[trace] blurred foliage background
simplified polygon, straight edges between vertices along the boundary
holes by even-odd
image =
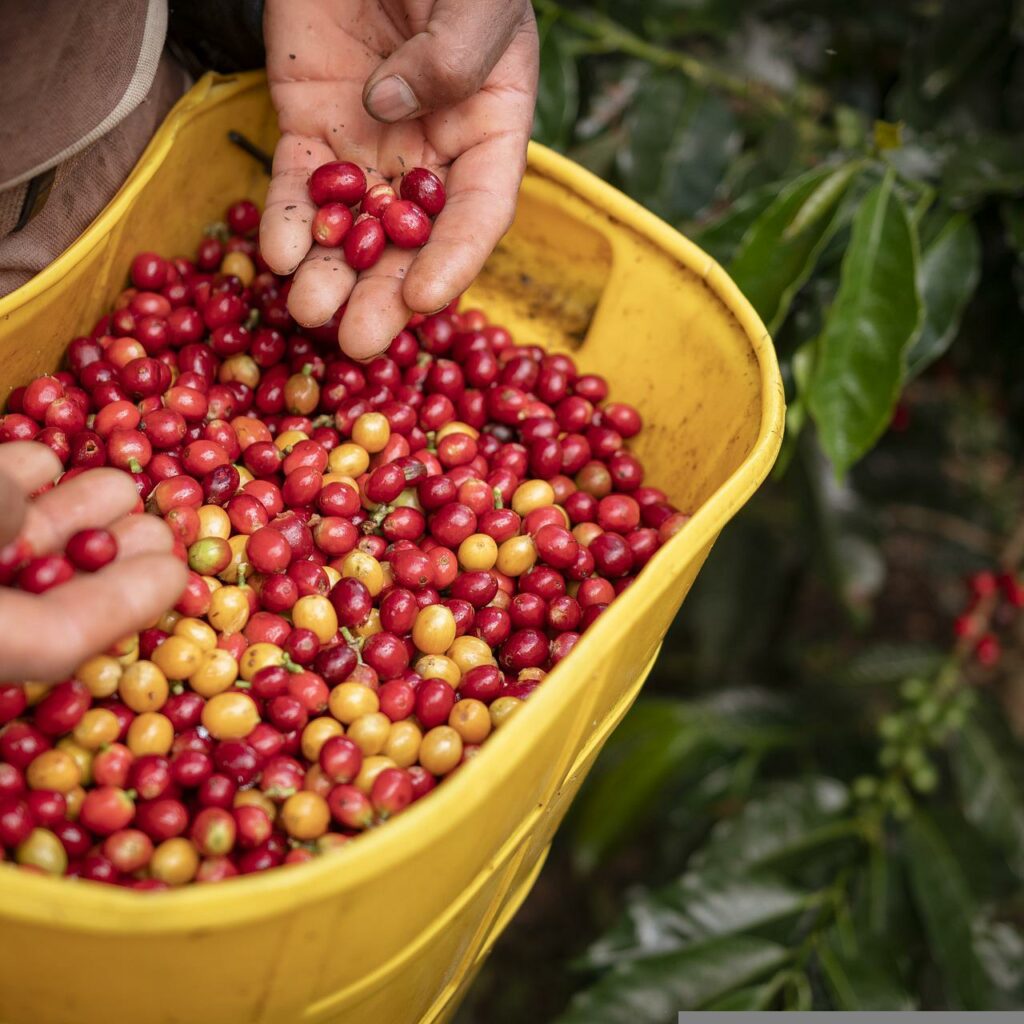
[[[536,889],[494,951],[459,1016],[460,1024],[549,1021],[561,1024],[662,1024],[693,1008],[994,1009],[1024,1006],[1024,633],[1020,625],[1024,403],[1024,1],[835,3],[825,0],[536,0],[544,58],[535,136],[603,176],[697,240],[732,272],[772,330],[787,384],[787,439],[774,479],[723,534],[670,635],[643,696],[607,747],[558,837]]]

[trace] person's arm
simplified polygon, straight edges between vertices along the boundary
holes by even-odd
[[[60,462],[47,446],[33,442],[16,442],[0,446],[0,560],[6,562],[12,550],[20,558],[60,551],[71,535],[87,527],[106,526],[117,538],[119,553],[117,560],[94,574],[81,575],[40,595],[0,587],[0,619],[4,633],[0,649],[0,680],[18,682],[29,680],[58,681],[68,677],[80,663],[128,635],[150,624],[179,598],[188,576],[183,562],[169,554],[173,540],[167,525],[154,516],[128,515],[139,499],[131,476],[115,469],[98,469],[82,474],[31,499],[30,495],[54,480],[61,470]]]
[[[264,17],[268,78],[281,129],[260,237],[262,254],[275,273],[296,275],[289,297],[289,311],[302,326],[322,326],[347,301],[338,339],[345,353],[364,360],[381,353],[414,313],[435,313],[466,289],[512,221],[532,124],[538,71],[538,43],[532,9],[527,0],[267,0]],[[445,179],[449,201],[435,223],[429,243],[419,252],[389,248],[377,265],[358,275],[345,263],[340,250],[311,245],[310,224],[314,211],[306,189],[309,175],[317,166],[335,159],[351,160],[365,169],[370,182],[397,182],[404,169],[426,165]]]

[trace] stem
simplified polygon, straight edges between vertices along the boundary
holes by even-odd
[[[535,9],[547,18],[560,20],[581,35],[592,38],[602,52],[620,52],[637,58],[659,67],[678,70],[695,83],[706,88],[715,88],[757,105],[773,116],[786,118],[802,114],[814,120],[829,105],[826,97],[818,90],[805,85],[793,95],[783,96],[771,87],[725,71],[689,54],[679,52],[645,40],[607,16],[590,11],[585,14],[566,9],[554,0],[534,0]],[[831,136],[831,132],[823,126],[814,124],[813,133]]]

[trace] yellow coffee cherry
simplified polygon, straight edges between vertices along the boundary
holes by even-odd
[[[80,744],[72,736],[65,736],[56,743],[56,749],[70,756],[77,766],[79,773],[79,785],[89,785],[92,780],[92,762],[94,754],[92,750],[88,749]]]
[[[318,794],[307,791],[301,791],[290,796],[284,803],[280,812],[280,820],[285,830],[292,838],[300,840],[314,840],[326,832],[330,823],[330,811],[326,800]]]
[[[104,708],[90,708],[83,716],[75,726],[72,734],[74,741],[87,750],[94,751],[105,745],[115,742],[120,732],[120,721],[112,711]]]
[[[536,563],[537,553],[532,537],[528,535],[510,537],[498,547],[496,562],[496,568],[506,576],[516,577],[525,573]]]
[[[383,752],[388,739],[391,727],[391,721],[381,711],[360,716],[347,728],[347,736],[355,742],[365,756],[374,756]]]
[[[248,596],[242,588],[234,586],[223,586],[211,594],[211,602],[207,617],[208,621],[220,633],[234,633],[243,631],[249,619],[250,609]]]
[[[432,678],[439,678],[448,683],[453,689],[457,687],[462,674],[457,664],[451,659],[443,655],[432,655],[425,655],[417,660],[414,667],[415,671],[425,679]]]
[[[478,700],[466,698],[458,701],[454,706],[450,714],[448,723],[460,736],[463,742],[467,744],[480,744],[485,740],[492,730],[492,723],[487,705]]]
[[[292,608],[292,622],[297,627],[311,630],[317,637],[321,644],[326,644],[333,639],[338,630],[338,619],[332,603],[323,595],[307,595],[300,598]]]
[[[110,648],[106,653],[111,655],[117,659],[123,667],[133,663],[139,658],[139,638],[137,633],[121,639]]]
[[[150,876],[171,886],[185,885],[194,878],[199,866],[199,855],[197,849],[188,839],[177,837],[163,841],[155,848],[148,867]]]
[[[372,608],[366,619],[363,623],[355,627],[352,631],[357,637],[366,638],[382,631],[380,620],[379,608]]]
[[[78,785],[64,794],[66,806],[66,813],[69,820],[77,820],[82,804],[85,798],[86,792],[82,785]]]
[[[239,534],[228,538],[228,544],[231,550],[231,558],[228,564],[218,575],[220,580],[228,584],[235,584],[239,582],[241,566],[246,563],[246,547],[248,539],[247,535]]]
[[[169,686],[166,674],[155,661],[140,660],[125,668],[119,682],[118,693],[124,704],[136,713],[158,711],[167,701],[169,694]],[[154,656],[175,637],[170,637],[153,652]],[[198,651],[190,641],[183,641],[191,646]]]
[[[197,618],[185,617],[176,622],[172,634],[184,637],[194,643],[204,652],[212,651],[217,645],[217,635],[215,630],[207,623]]]
[[[26,768],[26,781],[31,790],[51,790],[64,794],[80,784],[81,773],[78,765],[73,757],[65,751],[58,749],[50,749],[39,754]]]
[[[344,728],[338,720],[332,717],[323,716],[310,721],[305,727],[301,736],[301,750],[304,757],[315,764],[318,760],[321,748],[330,738],[344,734]]]
[[[255,703],[247,694],[236,692],[225,692],[217,695],[209,699],[203,708],[201,720],[202,724],[216,740],[232,740],[243,739],[260,723],[260,713]]]
[[[359,773],[353,781],[353,785],[363,792],[368,794],[372,788],[373,783],[378,775],[387,768],[398,767],[390,758],[382,755],[376,755],[365,758]]]
[[[493,701],[489,709],[492,724],[496,730],[510,720],[520,711],[524,704],[521,699],[510,696],[501,696]]]
[[[175,625],[183,616],[178,612],[172,609],[163,613],[156,622],[155,627],[160,630],[169,634],[173,633]]]
[[[454,616],[450,609],[441,604],[433,604],[419,610],[413,625],[412,638],[417,649],[428,655],[440,655],[449,649],[455,639],[457,627]]]
[[[74,676],[86,686],[94,699],[101,699],[112,696],[117,690],[123,669],[117,659],[107,655],[98,655],[84,662],[76,671]]]
[[[460,566],[466,571],[484,571],[492,569],[496,563],[498,555],[498,546],[495,540],[487,534],[481,533],[475,533],[466,538],[459,546],[457,555]]]
[[[532,479],[525,481],[518,486],[512,496],[512,509],[521,516],[525,516],[530,512],[542,507],[554,504],[555,497],[553,488],[547,481],[540,479]]]
[[[352,441],[370,453],[376,453],[382,451],[387,444],[391,434],[389,421],[383,414],[375,412],[368,412],[361,415],[357,418],[352,428]]]
[[[276,437],[274,442],[278,449],[283,452],[289,450],[300,441],[309,439],[305,432],[297,430],[289,430],[283,432]]]
[[[446,653],[447,657],[455,663],[463,675],[472,669],[481,665],[491,665],[496,663],[491,650],[487,643],[480,638],[468,635],[456,638]]]
[[[254,389],[258,385],[260,378],[260,369],[257,363],[249,356],[243,353],[230,356],[222,362],[218,371],[218,379],[220,383],[238,382]]]
[[[130,725],[126,737],[126,744],[136,757],[147,754],[166,755],[170,750],[174,737],[173,725],[167,717],[157,712],[147,712],[136,716]]]
[[[463,742],[459,733],[451,726],[437,726],[425,734],[421,743],[419,756],[420,762],[425,769],[436,775],[446,775],[456,767],[461,759],[463,750]]]
[[[385,756],[392,759],[397,766],[404,768],[410,767],[417,762],[422,736],[421,729],[411,720],[407,719],[395,722],[391,725],[388,737],[383,752]]]
[[[241,657],[238,668],[241,678],[246,681],[251,681],[257,672],[264,667],[284,664],[284,652],[278,645],[267,642],[251,643]]]
[[[253,281],[255,274],[255,267],[252,260],[246,253],[239,251],[231,251],[224,256],[220,269],[222,274],[238,277],[244,287],[248,287]]]
[[[198,514],[200,526],[199,531],[199,538],[219,538],[227,540],[231,535],[231,523],[228,515],[223,508],[215,505],[204,505],[198,510]]]
[[[356,478],[367,471],[370,459],[367,450],[357,443],[347,442],[339,445],[330,452],[328,460],[328,466],[331,472],[345,475],[351,478]]]
[[[272,799],[258,789],[239,790],[233,800],[233,807],[252,806],[257,806],[265,812],[272,823],[274,822],[278,811],[277,806]]]
[[[439,442],[451,434],[465,434],[475,439],[479,438],[480,435],[477,429],[462,421],[449,421],[437,430],[435,437],[435,442]]]
[[[381,566],[376,558],[355,548],[345,556],[342,562],[341,571],[343,577],[358,579],[366,586],[371,596],[376,597],[384,587],[384,577]]]
[[[151,654],[152,663],[169,679],[185,680],[197,670],[202,660],[202,650],[198,644],[184,636],[171,635]]]
[[[68,862],[67,854],[61,840],[50,830],[37,827],[33,829],[25,840],[15,849],[15,859],[18,864],[34,867],[50,875],[63,875],[67,868]]]
[[[215,648],[216,649],[204,652],[200,666],[189,678],[189,686],[203,698],[210,698],[229,689],[236,681],[239,671],[239,666],[234,657],[226,650]]]
[[[345,725],[349,725],[364,715],[376,713],[379,709],[379,702],[376,692],[361,683],[345,682],[333,687],[329,696],[329,709],[332,716]]]

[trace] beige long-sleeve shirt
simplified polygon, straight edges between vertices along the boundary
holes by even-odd
[[[164,51],[167,23],[167,0],[0,0],[0,297],[14,290],[53,260],[84,230],[120,187],[163,117],[188,86],[187,74]]]

